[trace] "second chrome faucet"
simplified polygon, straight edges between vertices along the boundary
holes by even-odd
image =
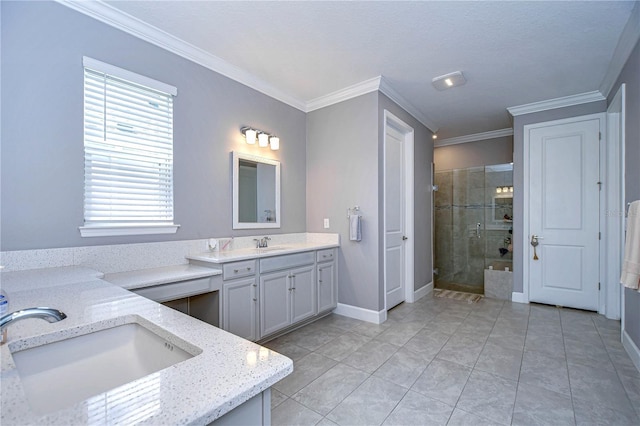
[[[254,239],[255,242],[256,240],[256,248],[267,248],[268,246],[268,241],[272,240],[271,239],[270,237],[266,236],[260,239]]]

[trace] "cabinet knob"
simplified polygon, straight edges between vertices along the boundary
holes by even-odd
[[[257,284],[253,284],[253,287],[257,287]]]
[[[253,301],[255,302],[258,300],[255,298],[253,298]]]
[[[247,267],[247,270],[250,271],[251,271],[251,267]]]
[[[240,271],[238,269],[234,269],[234,273],[238,273]]]
[[[319,282],[320,283],[324,282],[320,279]]]

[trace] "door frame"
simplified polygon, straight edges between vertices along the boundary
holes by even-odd
[[[530,139],[530,131],[536,128],[573,123],[577,121],[583,121],[595,119],[599,119],[601,140],[599,149],[600,161],[600,179],[611,176],[607,173],[616,171],[607,170],[606,163],[607,130],[606,113],[598,113],[525,125],[523,129],[523,151],[524,155],[523,168],[523,226],[521,232],[522,244],[521,257],[523,272],[523,303],[529,303],[529,246],[528,248],[530,217],[530,167],[529,163]],[[603,185],[603,189],[599,193],[599,217],[600,230],[604,238],[607,239],[606,229],[603,225],[605,218],[607,185]],[[604,297],[606,285],[599,289],[598,312],[602,314],[607,306],[613,310],[617,302],[619,310],[619,300],[608,300]],[[599,242],[599,283],[605,282],[605,272],[602,266],[607,256],[607,245],[603,243],[604,239]]]
[[[405,235],[409,238],[405,241],[404,252],[404,269],[405,275],[404,290],[405,302],[413,303],[415,299],[414,290],[414,133],[414,129],[389,111],[384,109],[383,142],[382,189],[383,193],[382,206],[383,215],[382,222],[382,229],[383,237],[382,241],[383,263],[384,310],[387,311],[386,252],[386,190],[385,186],[386,178],[386,156],[387,130],[390,126],[404,135],[404,171],[405,227]]]
[[[606,222],[605,227],[606,232],[605,237],[606,262],[605,295],[606,300],[604,313],[608,319],[622,319],[622,331],[624,331],[624,290],[620,282],[625,240],[625,218],[626,214],[625,197],[625,118],[626,84],[623,83],[618,90],[608,106],[606,114],[607,131],[606,162],[608,172],[606,176],[605,187],[607,191],[606,195],[605,218]],[[612,303],[616,301],[620,304]]]

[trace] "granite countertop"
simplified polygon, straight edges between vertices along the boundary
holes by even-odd
[[[8,328],[8,343],[0,346],[1,366],[0,378],[2,395],[0,421],[3,425],[20,424],[118,424],[135,422],[141,424],[207,424],[278,382],[293,370],[292,361],[284,356],[130,292],[117,286],[96,278],[96,272],[82,268],[58,268],[54,269],[0,273],[3,290],[9,295],[10,311],[36,306],[47,306],[59,309],[67,314],[66,320],[55,323],[32,319],[17,322]],[[184,341],[185,350],[200,353],[190,359],[55,412],[40,416],[31,409],[10,352],[121,324],[133,318],[139,318],[156,326]]]
[[[171,266],[108,274],[104,275],[104,280],[123,288],[130,290],[169,283],[218,275],[222,274],[222,270],[188,264]]]
[[[307,251],[339,247],[339,243],[329,242],[295,242],[291,243],[275,244],[266,248],[240,248],[221,251],[204,252],[200,253],[187,255],[187,259],[220,264],[236,261],[268,257]]]

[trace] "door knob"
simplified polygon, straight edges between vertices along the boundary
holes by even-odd
[[[539,259],[537,255],[536,248],[539,244],[538,239],[540,239],[543,237],[538,236],[534,234],[535,235],[532,235],[530,244],[533,246],[534,252],[533,260],[537,260]]]
[[[403,242],[404,240],[408,240],[408,237],[404,236],[402,238]]]

